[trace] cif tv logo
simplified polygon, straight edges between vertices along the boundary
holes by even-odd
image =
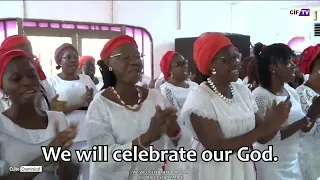
[[[290,10],[290,15],[306,16],[310,16],[310,9],[294,9]]]

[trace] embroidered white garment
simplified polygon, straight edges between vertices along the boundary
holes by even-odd
[[[318,119],[312,130],[309,133],[303,134],[302,138],[300,139],[299,158],[300,165],[303,177],[304,180],[316,180],[319,176],[320,178],[320,155],[319,157],[320,151],[320,123],[319,119]],[[297,92],[300,97],[301,106],[304,113],[308,112],[309,108],[312,104],[312,100],[315,96],[319,96],[319,94],[309,87],[303,84],[297,88],[296,89]]]
[[[101,95],[102,91],[97,94],[89,107],[87,115],[88,139],[88,147],[90,148],[95,145],[108,145],[108,162],[92,162],[90,166],[91,166],[90,180],[126,180],[149,179],[147,174],[137,173],[138,171],[151,172],[161,171],[161,168],[164,162],[115,162],[112,158],[112,153],[116,150],[128,150],[132,149],[132,141],[139,136],[147,131],[149,127],[151,119],[155,113],[155,106],[158,105],[162,108],[169,107],[170,105],[167,100],[163,97],[157,89],[150,89],[147,97],[143,103],[139,111],[133,112],[118,104],[109,100]],[[155,149],[161,150],[167,148],[171,149],[175,148],[172,143],[166,135],[163,135],[160,139],[152,143]],[[186,147],[191,144],[192,138],[181,125],[182,135],[176,148],[182,147]],[[156,175],[151,175],[151,177],[156,178]]]
[[[0,165],[1,163],[0,172],[0,176],[4,176],[9,174],[9,167],[18,167],[26,165],[38,157],[42,156],[41,146],[47,146],[55,136],[54,127],[54,122],[57,121],[59,122],[59,128],[62,132],[67,126],[67,122],[64,114],[60,112],[49,111],[47,112],[48,118],[48,125],[46,129],[42,129],[36,130],[23,128],[13,123],[12,121],[2,114],[0,114]],[[56,176],[53,166],[49,166],[44,169],[42,173],[38,174],[33,180],[54,180]]]
[[[88,86],[88,88],[93,88],[94,90],[94,94],[96,94],[97,90],[93,82],[89,76],[81,74],[78,74],[79,78],[79,80],[67,81],[62,79],[57,75],[53,76],[48,79],[48,81],[55,90],[57,95],[59,95],[58,100],[61,101],[67,101],[68,104],[75,104],[80,102],[80,99],[82,95],[86,92],[86,86]],[[88,111],[82,110],[76,110],[72,112],[65,115],[69,123],[72,122],[79,122],[78,129],[78,134],[76,138],[75,137],[75,142],[85,141],[86,139],[87,128],[86,125],[85,120],[86,112]]]
[[[299,140],[301,136],[301,131],[297,132],[291,136],[283,140],[281,140],[280,130],[277,135],[269,142],[265,144],[261,144],[257,143],[254,146],[255,149],[262,151],[268,148],[268,145],[272,145],[274,150],[274,154],[273,155],[278,157],[278,162],[266,162],[260,161],[256,163],[258,179],[261,180],[268,180],[272,179],[277,180],[302,180],[302,178],[298,158],[298,154]],[[291,124],[303,118],[305,114],[302,110],[299,97],[295,90],[286,83],[283,88],[288,92],[280,96],[276,96],[267,90],[261,87],[257,87],[253,92],[253,95],[259,108],[258,114],[262,119],[265,115],[267,107],[271,107],[273,100],[276,100],[278,103],[285,100],[288,94],[290,95],[290,99],[292,106],[289,115],[288,120],[281,126],[286,126]]]
[[[255,128],[255,111],[257,111],[257,105],[251,97],[251,92],[243,83],[231,83],[235,91],[235,101],[231,104],[226,103],[222,98],[215,93],[203,82],[197,89],[191,90],[181,111],[181,119],[185,120],[185,124],[188,129],[190,129],[195,139],[192,145],[192,149],[195,149],[200,155],[205,148],[199,141],[191,123],[190,116],[192,114],[215,121],[219,122],[222,131],[225,138],[233,138],[244,134]],[[253,162],[240,162],[235,153],[229,157],[229,162],[204,162],[200,160],[196,163],[189,163],[188,171],[189,175],[188,180],[255,180],[256,177]]]
[[[187,84],[189,85],[188,88],[178,87],[168,82],[166,82],[160,86],[160,89],[163,96],[165,96],[172,106],[174,106],[178,111],[179,112],[182,108],[185,101],[190,91],[198,87],[198,84],[194,82],[190,81],[186,81]]]

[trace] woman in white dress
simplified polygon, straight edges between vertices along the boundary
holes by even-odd
[[[320,76],[320,44],[315,46],[307,49],[302,56],[300,64],[300,68],[301,72],[306,74],[310,74],[310,78],[303,84],[295,89],[300,97],[301,106],[305,114],[309,111],[310,107],[313,103],[313,99],[318,96],[320,96],[320,82],[319,84]],[[299,157],[302,174],[304,180],[317,180],[320,176],[320,140],[320,122],[318,118],[315,125],[311,131],[303,136],[300,141]]]
[[[301,135],[301,131],[306,132],[310,131],[314,124],[320,112],[319,106],[320,98],[312,109],[305,114],[301,108],[300,99],[295,90],[286,83],[289,82],[293,82],[295,73],[294,72],[295,66],[292,62],[293,52],[287,45],[279,43],[264,47],[255,45],[254,50],[258,65],[258,70],[260,86],[253,91],[253,95],[259,108],[259,115],[264,118],[267,108],[269,108],[274,100],[278,102],[288,97],[289,95],[292,106],[287,121],[283,123],[279,131],[275,132],[273,139],[268,143],[264,144],[258,143],[254,145],[255,149],[261,150],[265,149],[270,145],[272,145],[274,149],[274,155],[278,157],[278,161],[273,163],[260,161],[256,163],[258,178],[260,180],[268,180],[272,179],[277,180],[302,180],[301,172],[299,165],[298,156],[299,140]]]
[[[48,83],[45,75],[43,71],[40,64],[39,59],[35,58],[32,59],[35,60],[34,66],[35,64],[36,71],[40,80],[41,86],[41,92],[37,102],[39,109],[43,110],[44,111],[52,110],[52,106],[55,101],[56,95],[56,94],[53,88]],[[18,49],[22,50],[26,52],[32,57],[34,57],[33,55],[31,43],[27,38],[26,36],[18,35],[14,35],[6,38],[2,43],[0,48],[4,50]]]
[[[105,90],[96,95],[89,107],[87,116],[88,136],[88,141],[89,147],[100,145],[108,145],[108,162],[91,162],[91,169],[90,180],[130,180],[160,178],[159,174],[153,174],[162,171],[163,160],[154,162],[144,162],[140,161],[132,162],[117,162],[113,160],[112,153],[116,150],[130,151],[136,148],[140,150],[145,148],[149,150],[149,145],[152,145],[154,149],[161,150],[166,147],[170,149],[191,144],[192,138],[177,122],[176,110],[170,106],[169,102],[165,99],[157,89],[148,89],[135,85],[138,81],[142,70],[142,66],[141,55],[138,50],[136,42],[132,37],[126,35],[122,35],[109,40],[105,45],[100,55],[102,60],[98,61],[103,77]]]
[[[172,106],[174,107],[180,112],[187,97],[190,90],[194,89],[198,87],[198,84],[194,82],[190,81],[188,81],[189,76],[188,69],[188,62],[183,56],[176,52],[172,51],[167,51],[163,56],[160,63],[161,70],[164,75],[166,82],[160,86],[161,93],[165,96]]]
[[[40,83],[34,66],[32,62],[32,57],[22,50],[10,50],[0,56],[0,87],[10,98],[12,105],[0,115],[0,180],[20,180],[25,179],[32,180],[52,180],[56,179],[65,180],[76,180],[78,176],[78,168],[74,164],[66,162],[60,162],[54,163],[45,161],[41,150],[41,146],[69,148],[73,144],[73,140],[77,133],[76,126],[72,125],[68,126],[65,117],[63,113],[50,111],[44,112],[39,112],[35,106],[35,102],[37,95],[40,91]],[[24,173],[8,168],[19,168],[22,166],[43,166],[42,172],[36,173]],[[55,167],[60,167],[57,172]]]
[[[206,82],[201,83],[199,87],[191,91],[184,105],[181,113],[186,125],[193,133],[195,140],[192,145],[200,154],[204,149],[215,150],[237,150],[244,146],[250,147],[255,141],[268,142],[270,133],[278,129],[287,117],[291,105],[286,101],[272,107],[264,122],[255,114],[257,107],[249,89],[242,83],[234,83],[238,78],[238,64],[235,49],[229,39],[220,33],[206,33],[199,37],[194,44],[194,58],[199,71],[203,74],[208,77]],[[217,162],[213,161],[207,162],[201,161],[197,163],[190,163],[189,173],[192,174],[191,180],[212,180],[213,178],[219,180],[255,180],[256,178],[253,162],[242,162],[237,158],[236,154],[231,154],[228,162]]]
[[[69,123],[71,122],[80,121],[78,126],[79,132],[77,136],[74,141],[74,146],[71,148],[77,149],[81,149],[87,147],[87,129],[85,121],[86,112],[89,105],[97,91],[95,85],[89,76],[77,73],[79,61],[78,51],[71,44],[65,43],[56,49],[55,54],[55,58],[57,65],[57,69],[62,68],[62,72],[52,77],[48,78],[48,80],[51,85],[55,90],[58,95],[57,100],[62,103],[61,110],[66,114],[66,118]],[[89,166],[83,166],[82,175],[84,179],[88,179],[89,173]],[[89,163],[83,163],[83,165],[89,165]]]

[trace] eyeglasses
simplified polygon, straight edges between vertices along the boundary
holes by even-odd
[[[188,60],[184,59],[186,60],[181,60],[176,62],[173,66],[183,66],[188,64]]]
[[[129,55],[117,54],[113,55],[108,58],[119,57],[120,57],[120,58],[125,60],[140,59],[144,59],[142,58],[146,55],[144,55],[140,53],[138,54]]]
[[[62,58],[68,61],[74,60],[78,61],[79,60],[79,56],[76,56],[69,55],[62,57]]]

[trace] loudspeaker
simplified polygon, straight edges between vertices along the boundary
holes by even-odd
[[[193,57],[193,49],[194,43],[198,37],[189,37],[185,38],[179,38],[175,39],[175,51],[181,54],[188,60],[188,64],[189,72],[195,73],[196,77],[195,83],[196,81],[199,85],[203,80],[201,74],[198,70],[195,64]],[[242,59],[246,57],[250,56],[250,36],[243,35],[239,34],[233,34],[225,33],[225,36],[228,37],[233,44],[239,51],[242,55]]]

